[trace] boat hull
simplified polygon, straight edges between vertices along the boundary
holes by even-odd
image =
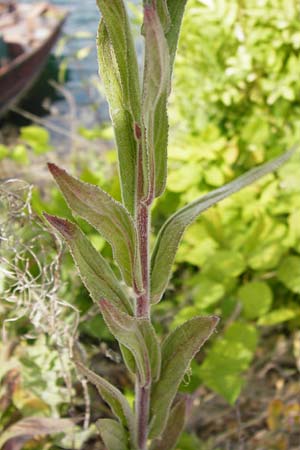
[[[51,34],[40,46],[28,53],[26,53],[17,58],[3,70],[3,67],[0,71],[0,116],[4,114],[9,108],[20,100],[32,86],[40,74],[48,59],[49,55],[59,36],[66,18],[64,15],[59,21],[56,27],[52,30]]]

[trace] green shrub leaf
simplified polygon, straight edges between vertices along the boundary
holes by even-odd
[[[151,445],[150,450],[173,450],[182,432],[185,425],[186,413],[186,398],[182,397],[175,405],[171,410],[169,416],[165,429],[159,439],[155,439]]]
[[[126,283],[130,286],[140,285],[140,266],[138,260],[137,238],[136,231],[132,218],[124,207],[105,192],[98,187],[81,181],[71,176],[65,171],[52,164],[48,164],[49,169],[61,190],[71,210],[92,225],[112,246],[114,257],[120,269]]]
[[[165,222],[158,235],[152,255],[151,262],[152,281],[151,290],[151,298],[153,303],[157,303],[161,298],[167,286],[176,252],[181,239],[186,227],[192,223],[201,213],[215,204],[269,173],[275,170],[291,157],[294,152],[294,148],[279,157],[251,170],[229,183],[211,192],[189,204],[174,214]]]
[[[89,292],[94,302],[98,302],[100,297],[104,296],[116,306],[123,311],[132,313],[132,306],[128,297],[106,260],[96,250],[77,225],[67,220],[46,214],[43,214],[47,220],[64,238],[80,274],[82,281]]]
[[[253,357],[257,342],[257,332],[254,326],[244,323],[235,322],[227,329],[223,337],[215,341],[204,361],[197,372],[205,384],[216,392],[224,397],[230,404],[234,404],[239,395],[244,384],[244,380],[241,373],[248,369]]]
[[[152,420],[151,424],[150,437],[154,438],[160,436],[166,425],[170,409],[180,384],[193,358],[205,342],[210,336],[216,327],[218,322],[218,318],[214,316],[209,317],[196,317],[186,322],[171,333],[165,340],[162,346],[162,361],[161,374],[159,380],[153,386],[151,396],[151,416]]]
[[[148,319],[140,318],[136,318],[122,312],[103,298],[100,302],[100,308],[106,323],[109,329],[123,347],[125,347],[131,352],[134,357],[135,362],[140,378],[140,384],[144,386],[149,384],[151,379],[157,379],[160,372],[161,358],[159,342],[153,327]]]
[[[134,418],[133,413],[128,402],[126,398],[119,390],[106,380],[100,376],[90,370],[83,365],[74,355],[74,360],[77,368],[80,373],[90,382],[96,387],[100,395],[103,399],[110,407],[115,415],[120,421],[123,425],[129,429],[131,437],[132,442],[135,443],[135,429]]]
[[[129,450],[128,443],[128,439],[127,434],[123,426],[118,422],[114,420],[110,419],[101,419],[96,422],[97,428],[105,445],[108,450]]]
[[[300,256],[288,256],[284,258],[279,267],[277,275],[279,280],[289,289],[293,292],[300,294]]]
[[[256,281],[245,284],[241,287],[238,292],[238,299],[242,302],[243,308],[243,314],[246,318],[251,319],[259,318],[268,312],[272,304],[273,298],[272,290],[271,289],[266,282]]]

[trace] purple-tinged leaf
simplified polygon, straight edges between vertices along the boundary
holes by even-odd
[[[115,200],[109,195],[98,187],[81,181],[71,176],[64,170],[53,164],[48,164],[49,169],[61,190],[71,210],[77,215],[81,217],[93,226],[112,246],[114,257],[127,284],[132,287],[141,283],[140,264],[139,265],[137,237],[135,226],[131,217],[123,205]]]
[[[175,404],[171,409],[165,429],[162,434],[160,438],[156,439],[151,443],[150,450],[173,450],[176,446],[176,444],[184,428],[186,419],[186,397],[181,397]]]
[[[151,421],[150,438],[158,438],[164,430],[167,422],[171,406],[181,382],[192,360],[205,342],[211,335],[215,329],[219,319],[213,315],[209,317],[196,317],[186,322],[171,333],[165,340],[162,345],[162,359],[161,374],[159,379],[152,387],[150,408],[151,416]]]
[[[133,356],[140,379],[141,386],[149,385],[151,379],[157,379],[160,372],[161,361],[160,346],[155,332],[153,327],[148,319],[132,317],[120,311],[106,300],[102,299],[100,302],[100,309],[107,325],[111,332],[123,347],[127,348]]]
[[[107,262],[93,246],[77,225],[65,219],[60,218],[46,214],[44,215],[48,222],[62,235],[66,242],[82,280],[85,286],[89,292],[94,302],[98,302],[99,297],[104,296],[117,307],[122,310],[127,312],[132,313],[132,306],[127,294],[121,285]]]

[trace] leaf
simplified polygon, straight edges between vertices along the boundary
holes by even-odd
[[[173,450],[183,430],[185,425],[186,415],[186,398],[182,397],[175,405],[171,410],[165,429],[160,438],[153,441],[151,445],[150,450]]]
[[[93,300],[98,303],[99,299],[103,296],[111,301],[117,307],[132,314],[132,306],[127,296],[106,260],[95,249],[77,225],[67,220],[46,214],[43,214],[47,220],[65,239],[83,282],[90,294]]]
[[[246,284],[241,287],[238,292],[238,297],[241,302],[243,306],[243,314],[246,318],[251,319],[259,318],[268,312],[272,304],[273,299],[273,295],[272,291],[267,283],[259,281],[255,281]]]
[[[122,0],[114,0],[110,1],[98,0],[98,5],[103,15],[98,32],[97,43],[100,75],[104,84],[106,94],[110,109],[111,118],[114,129],[118,151],[120,177],[123,202],[133,217],[135,213],[135,194],[136,190],[138,141],[135,135],[135,130],[140,118],[140,89],[137,59],[125,7]]]
[[[39,155],[47,152],[53,149],[50,145],[50,139],[49,132],[45,128],[35,125],[30,125],[25,127],[21,127],[20,132],[20,138],[32,148],[35,154]]]
[[[120,421],[123,425],[129,429],[132,442],[136,441],[135,440],[135,425],[133,413],[127,400],[123,394],[119,390],[106,380],[98,375],[87,368],[80,362],[75,353],[74,356],[74,361],[79,372],[90,382],[95,385],[100,395],[103,399],[110,407],[115,415]]]
[[[123,205],[116,201],[105,192],[98,187],[81,181],[71,176],[65,171],[52,164],[48,164],[49,169],[61,190],[71,210],[92,225],[112,246],[114,257],[127,284],[132,287],[141,283],[140,267],[138,260],[137,237],[135,226],[131,217]]]
[[[292,149],[279,157],[249,171],[227,184],[207,194],[184,207],[174,214],[165,222],[158,235],[152,255],[151,262],[151,281],[151,297],[152,303],[157,303],[161,298],[167,286],[176,252],[185,229],[189,225],[204,211],[215,204],[276,169],[291,157],[295,150]]]
[[[142,113],[145,130],[146,145],[145,147],[146,153],[143,160],[144,180],[149,180],[148,193],[158,196],[164,191],[166,180],[167,162],[168,121],[167,112],[167,100],[170,90],[170,68],[169,51],[160,20],[155,6],[151,5],[145,5],[144,16],[145,48],[145,63],[143,87]]]
[[[109,329],[119,342],[131,352],[134,357],[136,366],[140,377],[140,382],[141,386],[149,385],[151,379],[157,379],[160,373],[161,357],[159,343],[153,327],[148,319],[132,317],[120,311],[106,300],[102,299],[100,302],[100,308],[106,323]]]
[[[221,339],[217,339],[206,356],[204,362],[199,368],[197,372],[205,384],[227,400],[230,404],[234,404],[239,395],[244,384],[244,380],[241,373],[247,370],[253,357],[257,343],[257,332],[254,326],[244,323],[235,322],[228,328]]]
[[[128,443],[128,438],[126,432],[120,423],[114,420],[110,419],[101,419],[96,422],[97,428],[105,445],[107,448],[107,450],[129,450]]]
[[[166,33],[169,31],[171,24],[171,20],[167,4],[167,0],[156,0],[156,4],[158,13],[160,20],[164,33]]]
[[[258,325],[263,326],[270,326],[278,324],[295,318],[300,316],[300,309],[297,307],[284,307],[276,309],[275,309],[259,319],[258,321]]]
[[[181,24],[187,0],[176,0],[178,1],[171,0],[167,0],[167,5],[171,22],[170,28],[166,35],[166,38],[168,43],[170,54],[170,61],[172,67],[173,65],[177,48]]]
[[[33,438],[38,435],[45,435],[59,433],[64,432],[68,429],[73,427],[74,423],[72,420],[68,419],[42,418],[44,417],[28,417],[17,422],[11,426],[1,434],[0,439],[0,449],[6,443],[7,449],[11,439],[22,438],[22,443],[25,443],[25,437],[27,441]]]
[[[292,255],[283,259],[278,269],[277,275],[279,280],[289,289],[293,292],[300,294],[300,257]]]
[[[205,342],[210,336],[216,327],[218,322],[218,318],[214,316],[208,317],[196,317],[186,322],[171,333],[165,340],[162,346],[162,361],[161,374],[159,379],[153,386],[151,396],[151,403],[150,407],[151,415],[151,424],[150,437],[153,438],[160,436],[166,425],[170,409],[180,384],[193,358]]]

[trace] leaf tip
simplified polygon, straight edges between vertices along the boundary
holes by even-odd
[[[43,215],[48,222],[58,231],[67,239],[69,239],[73,237],[75,233],[76,229],[75,225],[67,220],[65,219],[50,215],[44,212]]]

